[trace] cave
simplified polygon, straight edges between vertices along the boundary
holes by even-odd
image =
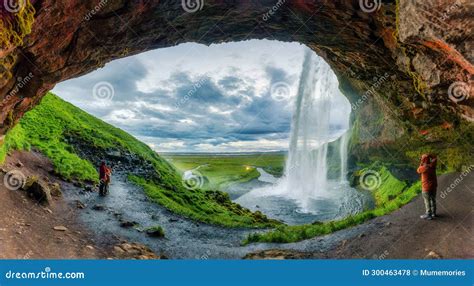
[[[473,5],[463,5],[447,0],[438,0],[429,5],[421,1],[401,0],[368,1],[346,0],[230,1],[226,0],[166,1],[149,0],[79,1],[28,0],[16,7],[0,6],[2,31],[0,42],[0,132],[2,140],[6,133],[13,128],[26,112],[38,105],[42,98],[60,82],[79,77],[102,67],[108,62],[148,51],[193,42],[207,45],[256,39],[265,39],[304,44],[327,62],[338,78],[339,88],[349,101],[352,109],[351,118],[352,129],[349,146],[349,168],[378,161],[385,161],[394,166],[389,172],[403,177],[414,170],[396,166],[417,166],[421,152],[439,153],[441,171],[461,171],[472,165],[472,148],[474,115],[472,81],[474,71],[472,52],[473,42],[468,28]],[[359,184],[361,174],[355,171],[350,176],[351,185]]]
[[[49,90],[58,82],[85,74],[104,65],[108,61],[149,50],[190,42],[207,44],[250,39],[273,39],[283,41],[294,41],[305,44],[326,60],[339,77],[341,88],[355,107],[370,96],[371,103],[357,109],[359,113],[382,114],[388,126],[395,126],[396,132],[381,130],[371,143],[394,140],[406,132],[415,132],[446,123],[457,127],[460,121],[473,121],[471,87],[473,69],[471,62],[472,41],[462,26],[469,11],[469,5],[459,5],[453,8],[449,1],[437,1],[437,5],[430,6],[412,1],[375,1],[376,7],[365,7],[358,1],[289,1],[277,6],[271,1],[206,1],[200,10],[187,12],[178,1],[68,1],[62,4],[55,1],[27,1],[28,7],[16,14],[8,12],[7,7],[2,8],[3,27],[11,26],[14,41],[5,36],[0,49],[2,78],[0,82],[2,134],[7,130]],[[440,30],[439,20],[428,15],[448,11],[440,16],[451,29],[447,32]],[[380,77],[387,78],[383,85],[376,82]],[[448,89],[454,94],[449,96]]]

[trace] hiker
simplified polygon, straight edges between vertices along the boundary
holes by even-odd
[[[99,190],[99,194],[103,196],[107,194],[108,192],[108,188],[110,181],[111,174],[111,170],[106,164],[104,161],[102,161],[99,170],[99,177],[100,181]]]
[[[437,158],[435,155],[427,154],[422,154],[420,165],[416,171],[421,175],[422,189],[422,194],[426,210],[425,214],[420,216],[420,218],[430,220],[436,216],[436,199],[437,181],[436,168],[437,162]]]

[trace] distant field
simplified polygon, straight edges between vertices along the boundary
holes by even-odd
[[[222,190],[234,183],[243,183],[259,177],[259,173],[255,168],[260,167],[275,176],[280,177],[283,171],[285,160],[285,155],[280,153],[276,154],[261,153],[259,154],[242,155],[210,154],[160,154],[182,172],[200,167],[198,171],[210,181],[202,187],[206,189],[217,189]]]

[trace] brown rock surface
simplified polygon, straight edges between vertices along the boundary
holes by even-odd
[[[113,0],[106,1],[76,0],[65,1],[39,0],[33,2],[36,12],[32,32],[24,38],[24,44],[15,48],[0,46],[0,69],[13,76],[0,80],[0,133],[4,133],[49,90],[58,82],[79,76],[103,66],[108,61],[148,50],[172,46],[187,42],[197,42],[206,44],[262,38],[300,42],[310,47],[330,64],[340,79],[341,87],[353,104],[357,104],[356,113],[363,113],[366,105],[364,96],[369,90],[368,98],[389,119],[402,131],[401,123],[428,126],[438,125],[445,121],[455,122],[461,118],[472,121],[474,117],[472,79],[473,71],[472,16],[474,4],[470,0],[401,1],[375,1],[375,8],[359,6],[364,1],[348,0],[281,1],[279,6],[273,1],[231,1],[205,0],[201,10],[191,13],[186,12],[179,1],[147,1]],[[448,97],[448,90],[455,91],[458,99]]]

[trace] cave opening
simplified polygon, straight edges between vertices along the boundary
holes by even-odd
[[[263,40],[251,40],[206,46],[189,43],[170,48],[155,50],[111,62],[101,69],[79,78],[60,83],[53,91],[64,99],[111,124],[125,130],[145,143],[175,166],[182,173],[183,183],[190,189],[201,188],[226,192],[232,200],[253,211],[258,211],[289,224],[298,224],[342,218],[363,211],[371,206],[370,196],[350,187],[347,178],[347,152],[350,135],[351,104],[340,91],[337,78],[327,63],[307,47],[298,43]]]

